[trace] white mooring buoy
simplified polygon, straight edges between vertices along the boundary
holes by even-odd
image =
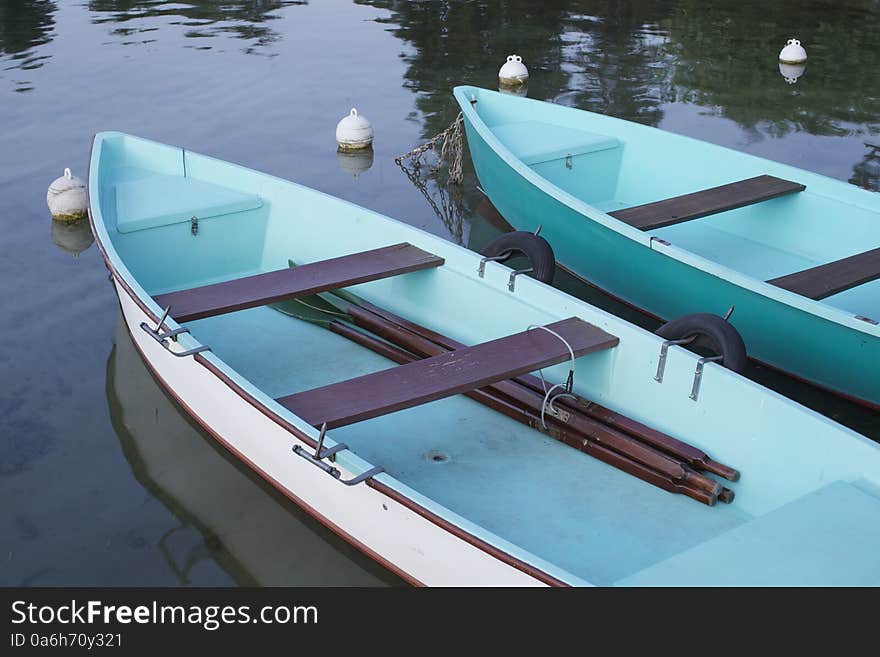
[[[340,150],[347,151],[353,151],[360,150],[371,147],[373,140],[373,130],[369,120],[365,117],[358,114],[357,108],[352,108],[349,114],[339,121],[336,128],[336,140]]]
[[[72,222],[85,218],[87,214],[88,202],[85,183],[80,178],[73,176],[70,169],[66,168],[63,175],[52,182],[47,191],[47,204],[54,220]]]
[[[522,57],[514,54],[507,57],[506,61],[499,71],[499,81],[501,85],[512,86],[516,86],[521,85],[527,82],[529,77],[528,69],[523,63]]]
[[[784,46],[779,55],[779,61],[785,64],[801,64],[807,61],[807,54],[800,41],[796,37],[788,40],[786,45]]]

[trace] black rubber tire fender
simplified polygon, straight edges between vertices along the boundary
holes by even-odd
[[[532,271],[528,275],[544,283],[551,284],[554,277],[556,265],[555,256],[551,246],[543,237],[526,231],[514,231],[499,236],[482,249],[481,254],[488,257],[504,256],[499,262],[504,262],[518,255],[523,255],[528,258]]]
[[[656,330],[656,334],[668,340],[676,340],[695,336],[694,341],[687,345],[682,345],[687,348],[700,347],[710,350],[715,354],[722,356],[721,365],[740,374],[744,369],[747,362],[747,354],[745,344],[740,334],[730,323],[720,316],[708,313],[697,313],[684,316],[666,323]]]

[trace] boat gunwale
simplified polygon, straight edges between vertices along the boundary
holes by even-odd
[[[493,152],[525,179],[541,191],[584,217],[652,250],[735,285],[807,313],[875,337],[880,337],[880,326],[858,319],[859,314],[848,312],[821,301],[813,300],[772,285],[764,281],[706,258],[666,240],[655,247],[660,238],[632,227],[600,210],[562,189],[524,163],[498,138],[473,107],[465,94],[472,90],[501,96],[505,94],[471,85],[459,85],[452,90],[463,114]],[[775,162],[717,144],[676,133],[667,133],[678,138],[724,150],[746,159],[769,162],[776,166],[805,174],[809,177],[823,177],[841,184],[847,184],[838,180],[789,165]],[[663,130],[612,116],[599,114],[578,108],[559,105],[568,110],[597,116],[648,130]],[[538,103],[550,102],[529,98],[503,99]],[[807,192],[825,198],[833,198],[824,193],[811,191],[808,186]],[[859,205],[848,201],[842,201],[851,205]]]
[[[591,583],[492,533],[433,500],[422,495],[385,471],[363,482],[368,486],[463,541],[507,565],[548,586],[585,586]],[[109,136],[129,137],[125,132],[103,131],[93,135],[87,175],[87,211],[90,227],[105,264],[111,275],[143,313],[154,322],[159,322],[161,310],[152,298],[140,285],[123,262],[106,231],[103,216],[98,208],[99,221],[95,219],[92,209],[91,191],[98,175],[96,146]],[[335,533],[361,551],[386,566],[389,562],[321,513],[304,502],[288,488],[270,476],[218,434],[180,398],[158,373],[152,363],[146,358],[126,322],[126,327],[139,353],[151,372],[169,394],[191,417],[232,454],[278,490]],[[267,397],[277,409],[260,399],[233,378],[239,374],[211,351],[193,354],[193,360],[208,371],[243,400],[286,431],[293,438],[314,449],[318,441],[283,416],[297,417]],[[178,344],[188,348],[201,346],[188,332],[178,336]],[[371,465],[354,452],[346,449],[353,461],[365,471]],[[394,566],[388,568],[413,584],[422,583]],[[171,329],[180,327],[169,315],[164,322]],[[265,176],[299,187],[296,183],[259,172]],[[336,443],[329,435],[324,444],[331,446]],[[308,191],[326,196],[323,192],[302,188]],[[480,530],[481,536],[466,527]],[[155,144],[160,142],[134,137]],[[432,510],[425,502],[437,508]],[[522,552],[520,557],[512,552]]]

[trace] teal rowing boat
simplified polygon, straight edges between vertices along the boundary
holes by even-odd
[[[750,357],[842,395],[880,409],[880,195],[823,176],[616,118],[463,85],[455,89],[455,97],[462,108],[470,151],[482,188],[503,217],[516,229],[534,231],[538,226],[555,251],[559,263],[586,280],[650,314],[668,321],[696,313],[731,314],[730,320],[744,340]]]
[[[228,452],[358,549],[414,583],[438,585],[880,584],[880,446],[731,371],[562,292],[424,231],[296,184],[200,154],[118,133],[100,133],[94,141],[89,176],[90,219],[120,302],[125,332],[161,387]],[[154,437],[163,462],[186,468],[186,447]],[[234,484],[191,467],[190,478],[209,490]]]

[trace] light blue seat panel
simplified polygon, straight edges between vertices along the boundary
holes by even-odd
[[[774,511],[743,524],[717,537],[618,581],[618,585],[644,586],[691,585],[723,586],[728,585],[814,585],[859,586],[880,584],[880,525],[876,521],[880,512],[880,499],[853,484],[837,481],[802,497]]]
[[[562,158],[607,150],[619,147],[621,143],[618,139],[599,134],[537,121],[521,121],[493,126],[492,131],[511,151],[516,156],[529,166]]]
[[[192,178],[169,175],[155,175],[116,184],[116,204],[117,230],[123,234],[151,228],[190,221],[193,216],[202,219],[260,208],[263,203],[260,197]]]

